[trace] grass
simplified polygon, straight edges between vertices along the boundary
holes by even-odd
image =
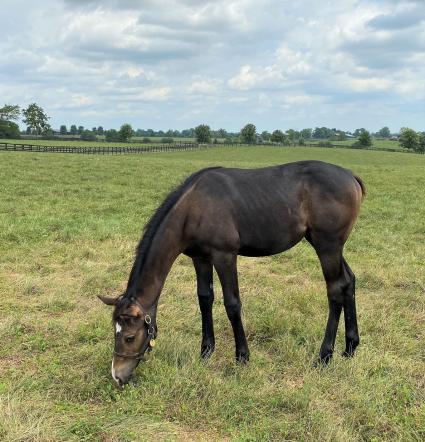
[[[424,273],[425,251],[425,156],[382,152],[311,148],[284,149],[248,147],[134,156],[86,157],[60,154],[0,153],[0,441],[126,441],[139,440],[312,441],[419,441],[425,438],[425,286]],[[318,261],[310,247],[304,242],[286,253],[268,258],[239,258],[240,283],[246,329],[251,350],[251,362],[244,368],[233,363],[234,343],[217,282],[214,309],[217,349],[210,362],[199,361],[200,325],[193,268],[189,259],[181,256],[172,269],[162,295],[158,314],[159,338],[149,361],[137,368],[137,382],[122,391],[116,389],[109,374],[113,336],[109,309],[96,300],[98,294],[119,294],[125,286],[136,245],[145,222],[168,190],[193,170],[212,165],[256,167],[310,158],[333,162],[350,168],[364,179],[369,191],[357,224],[346,247],[346,258],[357,275],[357,297],[361,343],[356,357],[348,361],[337,355],[327,369],[313,368],[323,335],[327,312],[326,294]],[[337,340],[338,352],[343,350],[343,322]]]
[[[398,149],[402,150],[402,149],[398,140],[378,139],[373,138],[373,142],[372,147],[377,148]],[[332,144],[346,146],[350,146],[358,140],[356,139],[347,139],[349,140],[341,141],[332,141]]]

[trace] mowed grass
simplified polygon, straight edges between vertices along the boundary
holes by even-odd
[[[377,139],[373,138],[372,141],[372,148],[384,148],[398,150],[403,150],[398,140],[381,139]],[[358,139],[348,139],[344,141],[332,141],[332,144],[346,146],[350,146],[354,144],[357,140]]]
[[[253,147],[129,156],[78,156],[58,154],[0,153],[0,440],[11,441],[143,441],[147,440],[304,441],[413,441],[425,438],[425,275],[425,156],[382,152],[311,148],[257,148]],[[347,244],[345,255],[357,276],[357,302],[361,343],[356,357],[348,361],[340,356],[344,343],[342,318],[335,357],[327,368],[314,368],[327,319],[327,300],[321,270],[312,248],[304,241],[286,253],[266,258],[239,258],[239,272],[245,324],[251,351],[251,362],[242,368],[234,363],[234,343],[217,280],[214,310],[217,350],[208,362],[199,361],[200,331],[194,272],[190,259],[182,255],[174,265],[161,296],[158,314],[159,338],[149,361],[138,366],[136,383],[120,391],[113,384],[110,374],[113,334],[110,310],[96,299],[97,294],[119,295],[124,289],[142,227],[167,192],[190,172],[212,165],[258,167],[303,159],[319,159],[348,167],[363,178],[368,189],[359,220]]]

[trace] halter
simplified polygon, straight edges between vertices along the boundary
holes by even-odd
[[[155,345],[155,329],[152,324],[152,320],[150,315],[146,314],[144,318],[144,323],[147,329],[147,337],[145,342],[140,352],[131,354],[127,353],[120,353],[114,350],[113,354],[120,357],[124,358],[140,360],[144,358],[144,354],[147,350],[150,351]],[[131,298],[131,301],[138,306],[143,313],[143,308],[136,298]]]

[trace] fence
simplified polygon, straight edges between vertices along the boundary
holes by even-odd
[[[0,151],[18,151],[50,153],[63,153],[86,154],[116,155],[123,154],[136,154],[154,152],[158,152],[181,151],[198,149],[202,147],[210,147],[196,144],[197,143],[184,143],[166,144],[146,146],[79,146],[53,146],[26,144],[0,143]]]
[[[156,152],[189,151],[187,150],[208,149],[214,147],[250,147],[247,144],[233,143],[200,144],[187,142],[178,142],[171,144],[163,144],[144,146],[108,146],[110,145],[92,147],[90,146],[56,146],[36,145],[24,143],[15,144],[11,143],[0,143],[0,151],[19,151],[49,153],[99,154],[103,155],[138,154]],[[328,143],[319,144],[317,143],[304,143],[299,147],[319,147],[326,148],[357,149],[392,152],[412,153],[410,151],[394,148],[364,147],[358,146],[340,145]],[[265,146],[292,148],[297,145],[286,145],[275,143],[261,143]]]

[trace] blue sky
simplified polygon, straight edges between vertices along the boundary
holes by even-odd
[[[321,0],[218,0],[214,1],[170,0],[47,0],[40,2],[17,0],[1,0],[2,36],[0,40],[0,104],[9,103],[24,106],[34,101],[42,105],[51,117],[52,126],[79,124],[86,126],[118,127],[127,121],[135,128],[182,129],[205,123],[216,129],[238,130],[248,122],[254,123],[259,131],[266,130],[325,126],[351,130],[362,127],[375,131],[385,125],[397,132],[402,125],[425,131],[425,0],[342,0],[338,2]]]

